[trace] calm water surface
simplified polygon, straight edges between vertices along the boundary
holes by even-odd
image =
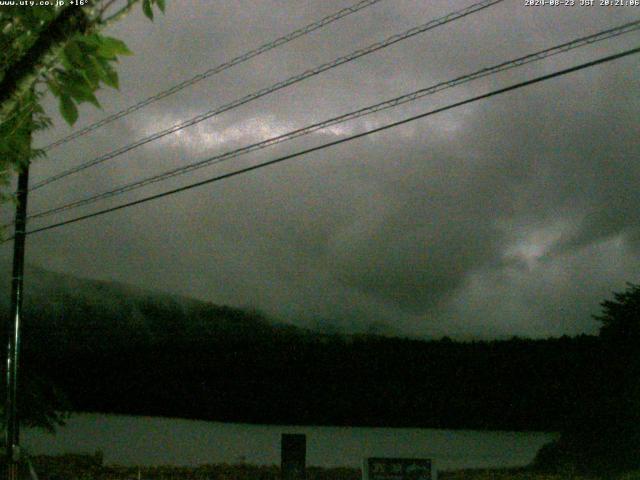
[[[307,464],[314,466],[360,466],[363,458],[371,456],[425,457],[434,459],[438,469],[517,466],[526,464],[532,460],[540,446],[555,437],[549,433],[488,432],[464,430],[365,428],[356,427],[313,427],[235,424],[162,418],[93,414],[76,414],[54,436],[38,430],[25,430],[22,435],[22,442],[31,454],[53,454],[103,451],[105,463],[127,465],[194,465],[225,462],[229,463],[280,464],[280,434],[285,433],[305,433],[307,437]]]

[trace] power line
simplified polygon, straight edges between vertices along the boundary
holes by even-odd
[[[136,148],[201,122],[214,116],[233,109],[291,85],[384,48],[437,27],[487,8],[505,0],[485,0],[444,16],[390,37],[383,41],[375,43],[329,62],[296,75],[210,111],[204,113],[166,129],[155,133],[139,140],[48,178],[34,185],[30,190],[35,190],[53,182],[126,153]]]
[[[119,195],[155,183],[225,161],[318,131],[322,129],[407,103],[471,81],[547,58],[552,56],[640,29],[640,20],[632,22],[587,36],[495,65],[487,67],[469,74],[366,107],[274,137],[230,151],[184,166],[172,169],[159,174],[118,187],[114,189],[33,214],[27,218],[31,220],[45,217]]]
[[[255,49],[238,56],[227,62],[223,63],[156,94],[75,132],[65,137],[46,145],[42,150],[47,151],[84,135],[166,97],[230,68],[290,42],[298,38],[321,28],[333,22],[380,2],[381,0],[364,0],[343,9],[267,43]]]
[[[635,54],[640,53],[640,46],[617,54],[606,56],[595,60],[518,83],[442,107],[367,131],[290,154],[262,163],[217,176],[181,187],[109,208],[63,221],[33,230],[27,232],[27,235],[34,234],[77,222],[168,196],[249,172],[255,170],[282,162],[317,151],[344,143],[405,124],[423,118],[468,104],[551,79],[611,61]],[[6,242],[12,239],[10,238],[4,241]]]

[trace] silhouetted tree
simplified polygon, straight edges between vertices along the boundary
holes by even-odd
[[[629,283],[626,291],[614,293],[614,299],[601,302],[602,313],[593,317],[601,322],[599,347],[592,352],[597,360],[589,376],[584,379],[584,394],[579,397],[574,415],[564,429],[558,441],[544,447],[540,450],[537,460],[538,465],[556,469],[570,466],[576,469],[608,475],[640,468],[640,286]]]
[[[600,330],[600,336],[605,343],[617,347],[633,347],[637,348],[640,344],[640,285],[628,283],[628,289],[622,292],[614,293],[614,300],[606,300],[601,303],[603,311],[601,315],[594,316],[594,318],[602,323]]]

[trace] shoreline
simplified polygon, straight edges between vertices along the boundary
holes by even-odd
[[[78,479],[105,480],[238,480],[281,480],[280,467],[276,465],[257,465],[245,463],[223,463],[198,465],[194,467],[170,465],[154,466],[125,466],[104,464],[102,454],[98,451],[94,455],[84,454],[69,454],[53,456],[39,455],[30,457],[31,463],[40,480]],[[527,467],[513,467],[511,468],[443,470],[438,472],[438,480],[561,480],[565,479],[582,480],[601,480],[595,477],[566,474],[548,474],[535,472]],[[348,467],[318,467],[308,466],[306,480],[361,480],[362,474],[360,468]],[[629,480],[640,479],[632,474],[623,478]]]

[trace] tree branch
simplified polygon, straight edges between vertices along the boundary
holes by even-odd
[[[103,20],[99,20],[100,27],[103,28],[112,24],[118,21],[125,16],[131,11],[133,7],[139,0],[127,0],[127,5],[123,7],[107,18]]]
[[[102,15],[118,0],[104,0],[102,5],[98,13],[98,18],[102,18]]]
[[[83,8],[73,8],[67,7],[39,36],[37,40],[29,49],[8,71],[0,83],[0,110],[3,118],[10,111],[12,106],[20,96],[30,89],[35,83],[42,68],[46,66],[47,57],[61,47],[76,33],[84,33],[90,28],[91,24]]]

